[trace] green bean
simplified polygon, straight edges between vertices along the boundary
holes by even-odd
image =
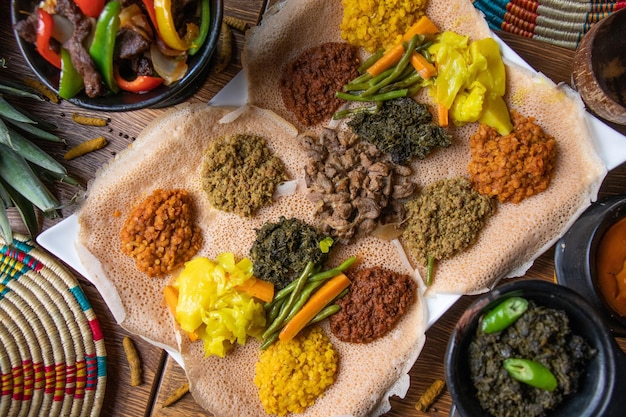
[[[435,258],[434,257],[429,255],[427,259],[427,267],[426,286],[432,285],[431,284],[433,279],[434,273]]]
[[[294,304],[291,309],[284,322],[289,322],[297,313],[304,305],[308,300],[314,291],[322,285],[324,284],[324,281],[319,281],[311,282],[309,278],[309,281],[302,291],[299,298]]]
[[[336,92],[335,97],[348,101],[369,102],[377,102],[389,100],[396,98],[402,97],[406,97],[408,93],[408,89],[401,89],[388,92],[365,97],[366,96],[360,95],[355,95],[347,93]]]
[[[370,85],[367,81],[362,83],[350,83],[345,85],[342,89],[344,92],[357,91],[363,91],[370,87]]]
[[[366,72],[358,76],[354,79],[347,84],[356,84],[367,83],[370,79],[371,81],[372,77],[369,73]]]
[[[274,321],[279,314],[281,309],[284,305],[285,303],[285,299],[281,299],[272,305],[267,314],[267,322],[270,323]]]
[[[382,72],[368,81],[369,86],[372,87],[376,85],[388,77],[394,72],[395,68],[393,67]]]
[[[58,208],[60,204],[35,174],[33,170],[21,156],[4,144],[0,144],[0,177],[9,185],[13,188],[20,191],[26,199],[39,208],[44,212]]]
[[[316,323],[323,320],[332,315],[338,312],[341,308],[338,304],[330,304],[321,310],[308,324],[309,325]]]
[[[294,280],[275,294],[272,302],[265,304],[266,310],[272,307],[273,303],[278,301],[288,296],[292,292],[296,285],[297,281],[298,280]],[[319,271],[320,267],[319,265],[316,265],[310,274],[314,274]]]
[[[395,90],[400,89],[408,88],[412,86],[416,83],[420,83],[424,81],[418,73],[413,70],[413,73],[409,75],[409,76],[394,83],[381,88],[380,92],[382,93]]]
[[[344,261],[339,265],[332,269],[314,274],[309,279],[310,282],[321,281],[331,278],[335,277],[349,268],[355,263],[357,257],[353,256]]]
[[[378,102],[371,106],[362,106],[350,109],[339,110],[333,114],[333,120],[337,120],[341,119],[361,113],[365,113],[374,114],[378,113],[380,110],[381,104],[382,103]]]
[[[408,64],[411,56],[414,51],[417,44],[418,35],[414,35],[410,40],[404,54],[398,63],[395,67],[393,71],[387,78],[376,85],[365,91],[362,95],[365,96],[369,96],[373,95],[377,93],[379,89],[391,83],[397,79],[400,74],[404,71]]]
[[[331,302],[332,303],[334,303],[345,296],[348,292],[349,290],[350,289],[346,288],[337,295]]]
[[[264,350],[272,344],[278,339],[279,333],[277,330],[270,335],[266,338],[265,337],[260,347],[261,350]]]
[[[418,81],[408,88],[407,97],[415,96],[414,95],[418,93],[417,92],[423,88],[423,83],[422,81]]]
[[[384,53],[384,49],[380,49],[375,53],[373,54],[364,61],[358,68],[359,75],[360,74],[361,74],[367,70],[369,68],[377,61],[382,57]]]
[[[263,340],[268,337],[274,332],[280,329],[283,325],[287,316],[295,302],[296,302],[314,267],[314,262],[309,261],[300,276],[296,281],[296,285],[285,304],[276,318],[269,326],[263,334]]]

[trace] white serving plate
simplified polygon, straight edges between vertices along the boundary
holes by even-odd
[[[85,270],[78,257],[74,244],[77,240],[78,232],[78,223],[76,215],[72,215],[58,223],[40,234],[37,238],[37,242],[51,253],[65,262],[88,280],[93,281]],[[608,170],[613,169],[626,160],[626,137],[590,114],[586,114],[590,133],[596,144],[600,156],[606,164]],[[208,103],[215,106],[240,106],[246,103],[248,86],[245,73],[242,71],[237,75]],[[460,298],[460,294],[434,294],[426,293],[425,300],[427,304],[428,322],[427,327],[431,326]],[[523,59],[496,35],[491,34],[499,43],[504,59],[529,69],[534,70]],[[177,359],[176,352],[170,352]],[[101,293],[108,293],[99,289]],[[105,302],[111,302],[105,298]]]

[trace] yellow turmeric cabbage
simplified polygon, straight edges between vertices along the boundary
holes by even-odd
[[[478,121],[496,129],[502,136],[511,132],[513,128],[507,106],[503,99],[506,87],[505,69],[498,45],[494,39],[490,38],[469,42],[469,37],[457,34],[450,31],[446,31],[438,35],[435,43],[429,47],[429,52],[433,55],[437,70],[437,77],[430,89],[430,93],[434,96],[438,104],[445,106],[450,112],[450,118],[454,124],[459,125]]]
[[[246,292],[238,291],[235,287],[242,284],[252,276],[252,262],[246,258],[236,263],[233,253],[222,253],[213,261],[204,257],[199,257],[187,262],[173,285],[178,291],[178,301],[175,318],[183,330],[196,333],[203,341],[206,356],[215,355],[223,357],[235,342],[244,345],[248,336],[260,338],[265,327],[266,323],[263,305]]]

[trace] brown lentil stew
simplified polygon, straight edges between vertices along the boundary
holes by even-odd
[[[283,102],[286,108],[292,111],[300,122],[307,126],[316,124],[331,116],[344,101],[335,97],[336,91],[340,91],[343,85],[358,76],[359,61],[356,48],[346,43],[336,42],[329,42],[306,50],[298,57],[287,65],[279,84]]]
[[[277,185],[287,179],[282,161],[273,154],[262,137],[251,135],[238,134],[228,137],[217,139],[209,146],[204,158],[203,177],[203,187],[207,194],[210,202],[213,206],[221,210],[235,213],[241,216],[251,216],[260,208],[271,204],[273,195]]]
[[[470,366],[472,381],[477,391],[477,396],[483,408],[494,416],[523,417],[543,416],[561,403],[565,396],[574,394],[577,390],[580,376],[584,373],[586,362],[595,355],[595,350],[581,337],[572,332],[567,315],[564,311],[537,305],[530,300],[528,310],[512,325],[500,332],[486,334],[479,327],[469,348]],[[520,358],[534,360],[546,366],[557,377],[558,387],[552,392],[536,388],[513,379],[502,366],[506,358]]]
[[[421,263],[426,264],[429,256],[439,260],[449,258],[474,242],[478,234],[493,211],[494,207],[490,198],[480,194],[472,188],[471,183],[466,178],[458,177],[451,179],[445,179],[434,183],[428,186],[414,199],[406,203],[407,217],[406,228],[402,234],[402,238],[414,257]]]
[[[396,324],[409,307],[416,301],[416,282],[408,275],[399,273],[380,267],[373,267],[358,270],[350,275],[352,281],[348,294],[336,302],[342,307],[338,312],[330,317],[330,327],[332,332],[339,340],[356,343],[366,343],[377,339],[388,333]]]
[[[532,117],[526,118],[515,111],[511,111],[512,121],[515,129],[509,135],[501,136],[494,129],[481,124],[475,134],[470,138],[471,158],[469,165],[469,171],[473,185],[480,193],[491,197],[495,197],[501,202],[511,202],[518,203],[524,199],[545,190],[549,185],[555,164],[556,156],[556,141],[552,136],[548,135],[535,123]]]
[[[137,268],[151,277],[160,276],[171,272],[193,257],[199,249],[202,241],[202,237],[200,227],[194,223],[194,212],[191,199],[186,190],[177,189],[171,190],[158,189],[132,209],[121,231],[122,251],[135,259]]]

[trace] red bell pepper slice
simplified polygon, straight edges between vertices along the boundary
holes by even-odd
[[[61,63],[61,55],[50,48],[50,41],[52,34],[53,20],[51,15],[40,7],[38,10],[38,22],[37,29],[36,48],[39,54],[51,64],[60,69],[62,68]]]
[[[149,91],[157,87],[162,84],[164,80],[159,77],[146,76],[138,75],[135,79],[130,81],[123,78],[120,74],[118,69],[116,68],[114,72],[116,81],[120,89],[130,92],[137,93],[144,93]]]
[[[156,15],[154,3],[154,0],[142,0],[143,3],[148,13],[150,19],[155,31],[159,34]]]
[[[75,4],[78,6],[82,13],[89,17],[96,18],[99,16],[103,9],[105,4],[105,0],[74,0]]]

